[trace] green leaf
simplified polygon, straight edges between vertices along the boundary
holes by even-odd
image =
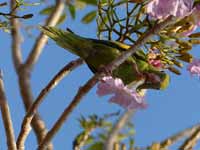
[[[21,18],[25,19],[29,19],[33,17],[33,14],[25,14],[27,15],[23,15]]]
[[[36,2],[34,3],[23,3],[23,6],[37,6],[41,4],[42,3]]]
[[[64,22],[66,18],[66,13],[63,13],[63,14],[59,19],[57,23],[57,25],[58,25]]]
[[[74,6],[75,5],[77,10],[81,10],[85,8],[87,5],[87,4],[81,1],[77,0],[74,2]]]
[[[119,133],[117,137],[117,140],[120,141],[121,141],[131,136],[131,135],[124,133]]]
[[[87,4],[93,5],[97,5],[97,0],[78,0]]]
[[[110,128],[114,125],[110,122],[103,121],[102,123],[102,127],[108,127]]]
[[[131,138],[130,137],[129,142],[130,147],[134,146],[135,141],[133,140],[135,139]]]
[[[94,141],[94,137],[93,136],[89,136],[85,142],[85,145],[92,144]]]
[[[107,135],[104,133],[100,133],[99,132],[98,137],[104,141],[107,139]]]
[[[76,15],[76,7],[75,6],[70,4],[68,7],[69,7],[69,11],[72,18],[75,19]]]
[[[0,28],[5,27],[6,27],[10,24],[6,21],[2,21],[4,22],[0,22]]]
[[[103,150],[103,143],[101,142],[97,142],[93,144],[86,150]]]
[[[101,0],[101,2],[100,2],[102,6],[104,6],[108,5],[109,1],[108,3],[108,0]]]
[[[49,6],[45,8],[39,12],[39,14],[44,15],[48,15],[54,10],[55,6]]]
[[[135,134],[135,129],[131,128],[130,128],[128,132],[128,136],[131,136]]]
[[[88,135],[90,134],[85,131],[82,132],[78,135],[77,136],[74,141],[73,143],[76,145],[78,144],[78,145],[82,142],[84,141],[84,145],[90,144],[94,142],[94,137],[90,135]]]
[[[24,1],[25,0],[16,0],[17,7],[18,6],[23,5]]]
[[[92,21],[96,18],[96,10],[92,11],[88,13],[83,17],[81,21],[86,24],[90,23]]]
[[[105,26],[105,25],[108,21],[108,17],[107,16],[103,16],[103,18],[101,19],[99,19],[98,26],[99,29],[103,29]],[[103,20],[102,21],[102,19],[103,19]]]

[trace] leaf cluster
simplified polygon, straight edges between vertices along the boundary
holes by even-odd
[[[119,112],[115,112],[117,113],[107,114],[102,117],[98,117],[97,115],[92,115],[86,118],[82,116],[79,120],[79,123],[83,131],[77,135],[73,143],[73,149],[94,150],[103,150],[104,143],[107,139],[110,132],[113,126],[113,122],[110,120],[108,120],[112,117],[117,117],[119,114]],[[123,130],[124,131],[121,131],[117,138],[117,143],[121,143],[123,140],[128,139],[129,139],[129,145],[133,147],[134,141],[132,137],[134,134],[135,133],[134,126],[130,121],[129,123],[127,123]]]
[[[83,9],[84,9],[88,6],[92,6],[96,8],[97,6],[97,1],[95,0],[76,0],[74,1],[66,1],[65,10],[63,12],[62,17],[61,15],[60,19],[57,24],[59,25],[60,24],[64,22],[67,18],[67,14],[69,14],[72,19],[76,19],[77,11]],[[82,23],[83,23],[87,24],[91,22],[95,19],[97,10],[96,9],[89,12],[83,16],[82,21],[81,19]],[[42,15],[48,15],[54,10],[55,6],[51,5],[49,6],[48,6],[41,10],[39,14]]]
[[[10,32],[10,30],[11,28],[9,23],[10,19],[14,18],[25,19],[29,19],[33,17],[33,14],[31,13],[20,15],[16,15],[15,12],[16,10],[20,10],[24,9],[21,7],[25,7],[38,5],[41,4],[36,2],[34,3],[30,3],[26,2],[23,0],[16,0],[15,2],[15,6],[8,12],[0,11],[0,29],[2,29],[6,32]],[[1,3],[0,4],[0,10],[4,7],[8,7],[8,3],[7,2],[3,2]]]
[[[100,0],[98,6],[98,17],[97,21],[98,31],[98,36],[101,40],[103,38],[128,44],[133,45],[138,38],[140,38],[154,26],[160,22],[159,20],[155,20],[149,16],[145,11],[148,0],[135,1],[121,0],[110,0],[106,1]],[[200,44],[200,33],[195,33],[187,37],[182,35],[184,32],[189,30],[192,26],[188,16],[184,18],[182,19],[177,19],[174,24],[169,26],[160,32],[156,35],[144,45],[143,50],[147,57],[153,53],[156,54],[155,59],[159,59],[164,64],[164,68],[176,74],[181,74],[178,68],[183,68],[183,62],[190,63],[194,57],[189,53],[191,49],[192,51],[192,46]],[[196,0],[195,4],[200,3]]]

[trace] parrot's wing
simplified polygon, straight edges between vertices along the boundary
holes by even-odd
[[[90,39],[89,38],[87,39],[94,41],[92,42],[97,43],[109,46],[110,47],[118,49],[120,51],[125,51],[129,49],[131,47],[129,45],[115,41],[104,40]]]
[[[126,51],[130,49],[131,47],[132,46],[116,41],[101,40],[98,40],[90,39],[98,43],[101,43],[114,48],[118,49],[120,51]],[[133,55],[134,59],[138,59],[147,60],[146,54],[142,51],[144,50],[137,50]]]
[[[91,51],[90,44],[91,46],[91,41],[86,38],[82,37],[77,35],[72,32],[61,30],[57,28],[48,26],[40,26],[40,30],[46,35],[55,41],[57,44],[65,49],[69,50],[70,52],[83,58],[85,58],[88,56],[90,49]]]

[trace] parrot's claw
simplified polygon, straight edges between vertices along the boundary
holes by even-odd
[[[156,83],[154,84],[159,83],[161,82],[161,81],[160,77],[155,74],[151,73],[147,73],[149,74],[146,74],[147,80],[152,83]]]

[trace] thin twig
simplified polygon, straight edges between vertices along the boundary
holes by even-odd
[[[33,14],[26,14],[22,16],[19,16],[12,13],[14,12],[8,13],[6,13],[0,12],[0,16],[3,16],[9,19],[15,18],[26,19],[33,17]]]
[[[170,16],[162,22],[158,24],[157,24],[152,28],[148,31],[135,42],[136,43],[132,45],[129,49],[129,50],[126,51],[121,54],[121,56],[120,56],[109,64],[110,65],[106,66],[107,69],[112,71],[113,70],[119,66],[121,64],[129,57],[134,53],[143,45],[154,35],[156,35],[158,33],[167,26],[171,24],[175,21],[173,16]]]
[[[90,90],[98,81],[101,77],[100,74],[97,73],[97,74],[92,77],[92,78],[88,80],[86,84],[82,87],[80,87],[76,95],[70,104],[69,104],[56,122],[51,129],[47,134],[43,141],[40,144],[38,148],[39,150],[43,150],[45,149],[47,145],[55,135],[63,124],[69,115],[71,113],[81,100]]]
[[[181,145],[179,149],[182,150],[187,150],[191,149],[192,150],[194,146],[195,146],[197,142],[200,138],[200,125],[198,125],[195,129],[195,131],[190,135],[188,139],[186,139],[184,143]]]
[[[6,6],[7,4],[7,2],[2,2],[1,4],[0,2],[0,7]]]
[[[19,29],[19,20],[16,18],[11,18],[10,22],[12,27],[11,29],[12,41],[12,52],[13,62],[17,73],[22,63],[22,60],[21,47],[20,47],[22,40]],[[10,7],[11,11],[12,11],[16,4],[16,1],[15,0],[11,0],[11,9]],[[16,11],[14,11],[13,10],[12,15],[15,15],[16,13]]]
[[[20,90],[20,91],[25,108],[26,112],[28,111],[28,110],[31,106],[33,102],[34,98],[33,97],[32,91],[30,83],[30,77],[29,73],[26,68],[23,67],[25,66],[22,66],[19,71],[18,76],[19,79],[18,79]],[[33,127],[34,131],[36,134],[38,143],[43,139],[47,132],[44,121],[41,118],[37,112],[36,114],[31,122],[31,126]],[[52,149],[53,145],[50,144],[48,148],[49,150]],[[21,149],[19,150],[23,150],[25,148],[21,147],[20,147]]]
[[[155,34],[156,34],[161,30],[174,21],[172,16],[166,19],[166,20],[155,26],[142,37],[137,40],[133,46],[127,51],[123,53],[122,54],[122,55],[112,62],[105,67],[106,68],[102,70],[98,73],[97,73],[89,80],[87,82],[83,87],[81,87],[72,101],[66,108],[54,125],[50,131],[49,131],[44,139],[39,146],[39,150],[43,150],[55,135],[60,128],[63,124],[69,115],[71,113],[81,100],[90,90],[98,81],[102,76],[105,76],[105,74],[108,70],[110,72],[116,68],[122,63],[130,56],[135,52],[137,51],[139,47],[140,47],[149,39]]]
[[[73,146],[73,150],[81,150],[82,148],[86,143],[92,132],[96,127],[97,129],[97,126],[93,126],[95,127],[92,127],[84,131],[84,136],[82,133],[80,141],[79,138],[74,139],[77,140],[72,143],[74,143]]]
[[[182,131],[177,133],[178,134],[173,135],[170,137],[169,137],[163,141],[161,143],[161,147],[166,148],[172,145],[185,137],[189,137],[195,133],[196,130],[200,128],[200,124],[196,124],[198,125],[195,125],[190,128],[188,128]]]
[[[133,114],[134,112],[133,108],[132,110],[127,110],[120,118],[115,124],[113,128],[112,128],[110,133],[105,143],[104,148],[106,150],[112,150],[115,142],[116,142],[117,135],[118,135],[120,131],[124,126]]]
[[[74,61],[72,61],[69,63],[57,73],[54,77],[48,84],[40,93],[31,107],[28,111],[25,117],[24,118],[21,129],[20,133],[17,140],[17,146],[18,148],[23,147],[25,141],[30,131],[30,127],[29,127],[33,117],[37,110],[37,108],[44,98],[59,82],[68,74],[74,69],[83,63],[83,61],[82,59],[78,59]]]
[[[9,106],[7,102],[4,90],[4,85],[2,77],[2,73],[0,69],[0,105],[2,117],[3,119],[4,127],[6,134],[7,142],[7,146],[9,150],[17,150],[16,144],[15,141],[14,129],[13,128],[12,121],[9,109]]]
[[[121,111],[117,111],[117,112],[110,113],[108,114],[104,114],[103,117],[98,119],[98,121],[96,120],[94,124],[91,127],[89,124],[89,128],[86,129],[75,138],[73,142],[73,150],[80,150],[86,145],[88,140],[91,136],[90,136],[94,130],[99,129],[97,128],[102,127],[102,120],[107,120],[107,119],[112,117],[115,116],[119,116],[120,112]]]
[[[28,68],[31,69],[35,66],[34,65],[37,61],[42,51],[42,50],[46,43],[48,39],[48,37],[43,33],[41,33],[37,39],[35,44],[34,45],[32,50],[25,63]],[[56,0],[56,4],[54,10],[51,14],[47,20],[46,24],[44,25],[47,26],[55,26],[60,18],[61,14],[62,15],[64,8],[65,5],[64,0]]]
[[[102,73],[98,73],[94,76],[81,88],[79,90],[77,94],[74,98],[72,102],[70,104],[65,110],[61,116],[57,121],[53,127],[47,134],[43,141],[41,143],[39,147],[39,149],[44,149],[50,141],[54,136],[57,131],[58,131],[69,115],[76,106],[81,100],[81,99],[97,82],[99,78],[105,75],[104,72],[100,72]],[[138,47],[142,46],[144,42],[145,42],[153,35],[161,30],[169,24],[169,21],[171,24],[171,18],[169,17],[166,21],[162,22],[148,32],[147,32],[145,36],[140,38],[135,44],[135,45],[131,47],[130,51],[125,53],[120,57],[116,60],[109,64],[106,68],[112,70],[119,66],[124,61],[125,61],[127,57],[128,57],[137,50]],[[29,111],[31,117],[25,117],[30,119],[24,121],[25,123],[24,125],[29,124],[32,119],[32,115],[33,117],[35,113],[41,101],[42,100],[38,100],[34,102],[37,105],[33,105],[33,111]]]
[[[18,80],[20,89],[20,93],[22,97],[23,102],[26,110],[27,112],[28,108],[32,105],[33,97],[32,92],[30,84],[30,77],[28,69],[26,69],[22,63],[22,58],[21,49],[20,44],[21,46],[21,38],[19,26],[19,22],[17,18],[11,18],[10,21],[12,27],[11,31],[12,39],[12,56],[15,69],[17,73],[19,79]],[[36,134],[38,142],[45,136],[47,131],[46,132],[45,124],[42,120],[38,114],[36,114],[31,123],[32,126]],[[16,13],[16,2],[15,0],[11,0],[11,8],[10,8],[13,15],[17,14]],[[50,144],[49,149],[52,149],[52,147]]]

